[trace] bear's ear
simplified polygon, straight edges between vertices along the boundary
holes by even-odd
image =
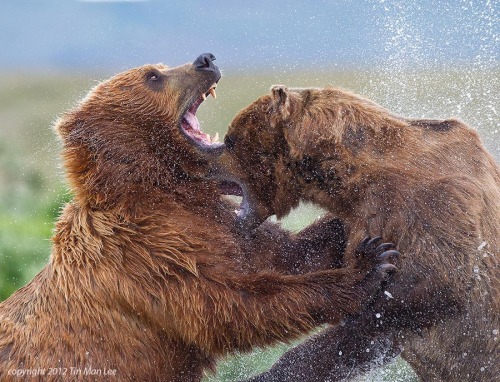
[[[287,87],[283,85],[275,85],[271,87],[271,92],[273,104],[273,108],[275,112],[279,113],[282,117],[284,119],[288,118],[290,114],[290,93]]]

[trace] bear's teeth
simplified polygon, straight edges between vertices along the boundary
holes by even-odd
[[[211,88],[209,91],[211,95],[212,95],[215,100],[216,96],[215,88]]]
[[[212,139],[212,143],[219,142],[219,134],[217,131],[216,133]]]
[[[206,100],[207,97],[206,96],[203,92],[201,96],[203,100]]]

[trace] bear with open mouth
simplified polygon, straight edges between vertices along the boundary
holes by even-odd
[[[212,138],[202,132],[196,116],[197,109],[207,96],[213,95],[221,75],[212,54],[202,54],[192,63],[171,68],[161,64],[138,67],[119,74],[99,84],[75,107],[57,121],[55,127],[61,141],[64,167],[74,198],[64,208],[56,224],[50,261],[31,282],[0,304],[0,381],[72,381],[88,379],[84,370],[93,370],[102,380],[199,381],[205,371],[214,368],[216,359],[230,353],[293,339],[325,322],[337,322],[347,316],[359,313],[379,291],[382,284],[396,269],[389,261],[394,257],[393,245],[379,245],[377,240],[363,241],[359,247],[357,259],[350,267],[332,269],[343,253],[343,235],[337,219],[326,219],[295,235],[285,232],[276,225],[266,224],[249,235],[239,230],[233,204],[222,196],[221,192],[241,193],[237,184],[207,178],[209,166],[204,152],[190,143],[217,145]],[[36,377],[21,370],[44,370]]]

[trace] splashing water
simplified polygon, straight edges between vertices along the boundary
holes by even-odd
[[[477,130],[491,153],[500,161],[500,133],[498,125],[499,95],[498,36],[498,11],[490,0],[478,1],[437,2],[434,9],[425,9],[417,2],[379,0],[374,2],[375,19],[374,23],[380,32],[381,44],[384,48],[380,54],[381,68],[380,73],[372,78],[364,89],[364,93],[397,114],[409,117],[422,118],[441,118],[458,117]],[[418,380],[416,376],[401,358],[392,365],[380,368],[378,362],[374,361],[372,371],[356,380],[356,382],[405,382]],[[460,35],[469,44],[475,44],[473,57],[465,57],[459,54],[460,59],[446,68],[440,62],[448,53]],[[456,29],[442,30],[439,25],[432,24],[437,18],[426,19],[425,12],[438,13],[452,18]],[[433,28],[435,33],[423,33],[425,28]],[[462,29],[457,37],[458,28]]]
[[[406,117],[425,118],[444,118],[457,117],[478,130],[490,152],[500,161],[500,131],[498,125],[499,96],[498,35],[498,2],[484,0],[428,1],[424,2],[397,0],[371,0],[373,35],[378,37],[379,55],[377,68],[366,78],[358,73],[346,79],[334,77],[332,83],[338,80],[353,84],[355,88],[346,87],[375,101],[395,113]],[[216,376],[206,377],[205,382],[244,380],[251,374],[268,369],[288,346],[264,350],[257,350],[248,355],[237,356],[229,366],[220,365]],[[354,382],[417,382],[417,377],[409,367],[400,357],[391,364],[381,367],[382,353],[373,362],[372,370],[366,375],[356,378]],[[326,86],[328,73],[320,72],[314,82],[308,74],[301,79],[291,66],[292,74],[282,68],[271,83],[283,83],[298,86]],[[270,84],[268,77],[262,77],[261,82],[253,76],[244,85],[254,94],[247,94],[248,102],[259,96]],[[290,229],[298,229],[298,211],[284,224]],[[235,113],[243,104],[235,92],[236,103],[229,106]],[[319,212],[308,206],[306,210],[314,217]],[[447,57],[459,57],[450,65]]]
[[[417,2],[379,0],[373,2],[374,22],[383,49],[379,55],[379,65],[382,69],[366,86],[364,93],[395,113],[403,116],[419,118],[435,118],[439,119],[457,117],[478,130],[490,152],[500,161],[500,131],[498,125],[500,70],[498,63],[499,43],[498,3],[489,0],[471,1],[462,0],[450,2],[444,1],[431,2],[432,8],[422,6]],[[453,63],[443,64],[449,56],[458,57]],[[440,18],[430,17],[429,13],[442,15],[443,22],[439,23]]]

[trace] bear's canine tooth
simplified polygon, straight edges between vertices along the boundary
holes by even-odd
[[[207,97],[206,96],[203,92],[201,96],[203,100],[206,100]]]
[[[215,88],[211,88],[209,91],[211,95],[212,95],[215,100],[216,96]]]
[[[216,133],[212,138],[212,136],[207,134],[207,135],[209,139],[210,143],[214,143],[218,142],[218,133]]]

